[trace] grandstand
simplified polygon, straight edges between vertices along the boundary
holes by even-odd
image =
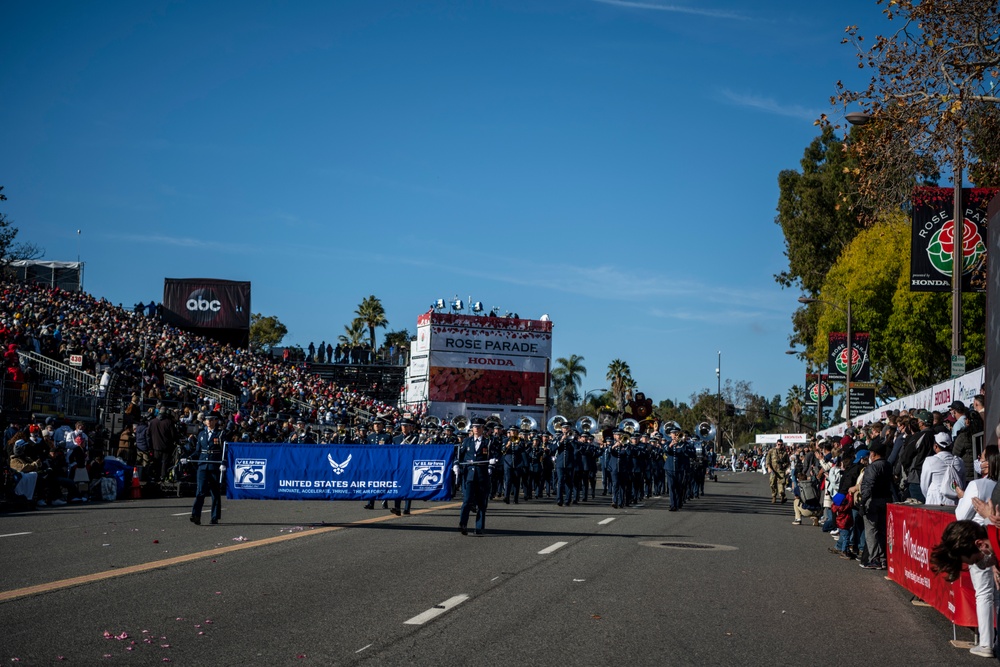
[[[0,282],[0,337],[7,350],[7,372],[0,395],[5,417],[43,414],[69,420],[80,419],[113,427],[162,407],[186,410],[194,415],[200,410],[218,408],[241,415],[244,424],[254,424],[253,437],[281,438],[280,422],[318,422],[331,412],[337,420],[349,421],[376,413],[396,419],[402,367],[377,366],[309,369],[299,364],[286,363],[171,326],[152,313],[148,315],[118,307],[80,291],[71,291],[30,282]]]

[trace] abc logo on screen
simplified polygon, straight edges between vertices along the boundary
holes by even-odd
[[[205,324],[209,323],[217,317],[222,309],[222,305],[213,292],[207,288],[199,288],[189,294],[186,300],[185,306],[189,319],[196,324]]]

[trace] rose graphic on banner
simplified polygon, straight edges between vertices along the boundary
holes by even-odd
[[[954,220],[948,220],[942,226],[931,238],[927,247],[927,255],[934,268],[943,275],[952,276],[954,244]],[[963,275],[971,270],[979,261],[986,251],[985,244],[979,232],[978,226],[968,219],[963,219]]]
[[[862,364],[862,354],[856,346],[852,346],[851,353],[851,369],[852,375],[856,375],[860,369]],[[847,367],[847,350],[846,348],[840,352],[836,358],[836,364],[837,370],[846,375]]]

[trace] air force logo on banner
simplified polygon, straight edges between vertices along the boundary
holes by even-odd
[[[340,475],[344,473],[347,467],[351,460],[352,456],[350,454],[344,462],[339,464],[334,461],[332,455],[328,454],[327,457],[330,464],[335,474]]]
[[[432,490],[441,488],[445,477],[445,468],[446,462],[443,460],[414,460],[412,470],[412,490]]]
[[[242,489],[265,489],[266,483],[266,471],[267,459],[244,459],[236,458],[233,472],[234,476],[234,487]]]

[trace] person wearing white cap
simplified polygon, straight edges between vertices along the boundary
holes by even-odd
[[[950,434],[943,432],[935,433],[934,444],[934,455],[927,458],[921,471],[920,482],[921,490],[925,497],[927,505],[948,505],[953,506],[957,505],[958,495],[954,487],[964,488],[965,473],[963,460],[951,453],[952,440]]]

